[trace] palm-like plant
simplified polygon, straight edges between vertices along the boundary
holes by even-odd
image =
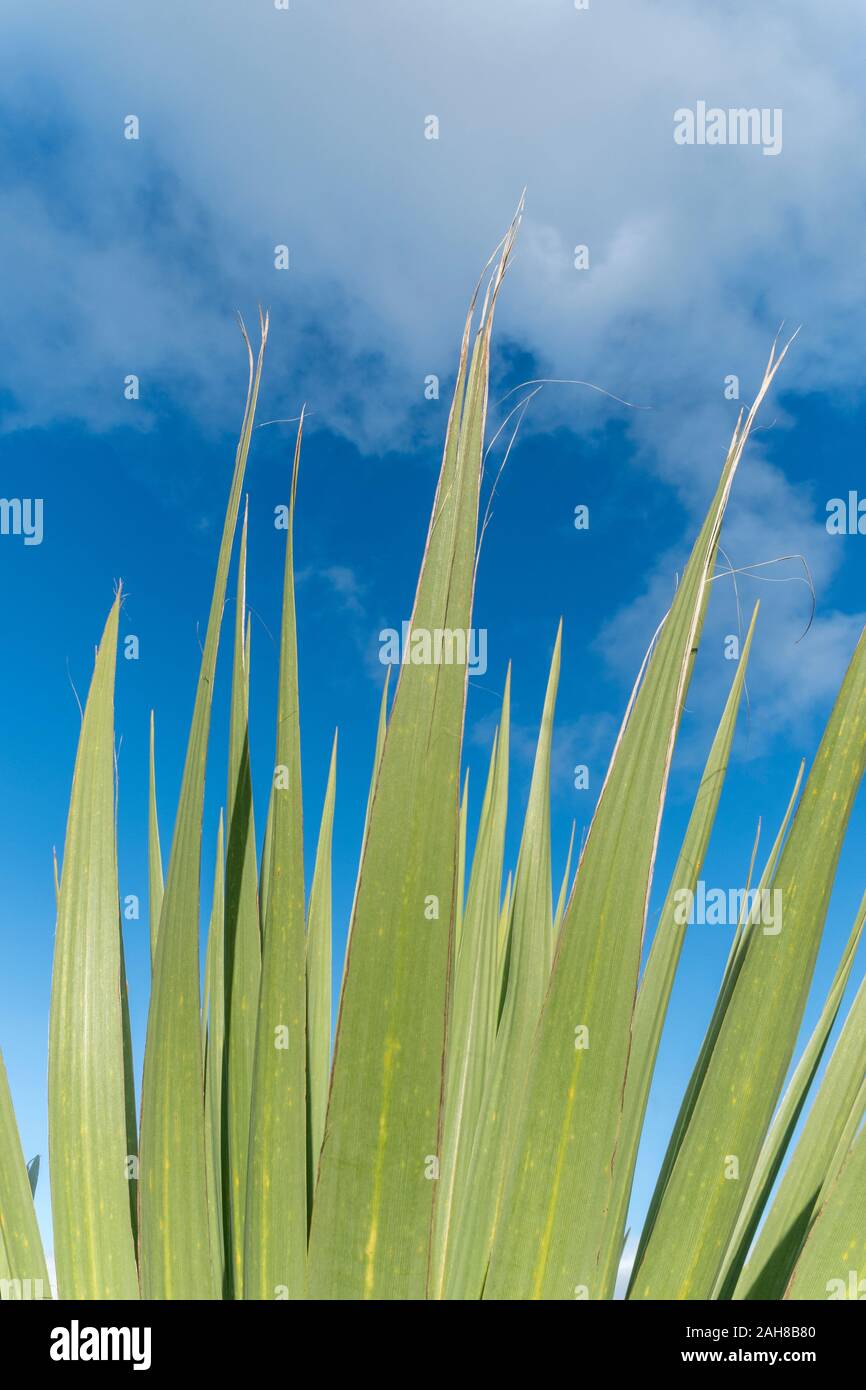
[[[204,782],[218,638],[269,324],[262,319],[230,492],[165,884],[157,825],[151,728],[150,897],[153,973],[138,1126],[119,915],[114,803],[113,684],[121,591],[116,594],[98,651],[77,752],[59,894],[49,1051],[49,1143],[57,1282],[61,1296],[76,1298],[565,1299],[612,1298],[653,1069],[686,927],[679,905],[697,883],[719,803],[755,628],[753,615],[642,976],[640,966],[649,892],[673,749],[700,638],[726,505],[756,412],[785,354],[772,354],[754,406],[739,422],[691,558],[639,672],[572,884],[567,871],[554,909],[550,857],[550,757],[562,633],[555,641],[517,863],[502,895],[509,754],[508,681],[470,865],[459,785],[468,660],[430,660],[430,635],[467,633],[471,617],[493,314],[518,225],[503,241],[476,327],[474,299],[465,325],[444,453],[412,615],[409,660],[404,658],[390,711],[384,693],[331,1062],[331,836],[335,799],[335,743],[308,902],[303,875],[300,737],[292,541],[302,427],[298,431],[287,525],[276,752],[261,864],[257,860],[248,742],[249,646],[244,584],[248,524],[243,519],[235,632],[226,821],[220,828],[202,1003],[198,939]],[[842,841],[866,759],[866,640],[860,639],[801,795],[799,779],[756,890],[744,902],[718,999],[672,1135],[636,1254],[630,1298],[856,1298],[865,1268],[866,993],[861,985],[793,1153],[787,1153],[848,982],[866,911],[865,898],[814,1033],[782,1095],[807,997]],[[0,1063],[0,1293],[17,1298],[48,1276],[5,1074]],[[761,923],[763,891],[782,895],[782,930]]]

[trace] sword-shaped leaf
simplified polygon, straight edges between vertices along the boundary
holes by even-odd
[[[221,812],[218,827],[213,893],[205,961],[205,995],[202,1020],[205,1043],[205,1091],[206,1163],[210,1242],[213,1259],[216,1285],[224,1298],[231,1295],[231,1279],[226,1277],[226,1246],[230,1228],[228,1209],[230,1198],[225,1173],[226,1132],[224,1118],[225,1088],[225,966],[224,943],[225,894],[224,827]]]
[[[262,936],[267,912],[267,904],[270,881],[270,869],[273,852],[273,787],[271,787],[268,803],[262,852],[262,860],[260,869],[259,900],[260,934]]]
[[[256,848],[249,747],[248,706],[249,661],[246,622],[247,511],[245,507],[239,552],[229,739],[225,897],[225,1083],[226,1089],[227,1171],[224,1176],[229,1193],[232,1267],[230,1284],[239,1298],[243,1288],[244,1221],[246,1198],[246,1178],[249,1146],[252,1075],[261,966],[261,940],[257,886]]]
[[[157,1299],[210,1299],[217,1291],[209,1238],[203,1072],[200,1027],[199,924],[202,815],[213,684],[230,559],[252,430],[268,324],[266,316],[261,323],[261,345],[255,368],[248,343],[251,377],[219,553],[217,571],[200,669],[158,935],[145,1050],[142,1098],[140,1190],[141,1202],[141,1270],[144,1296]]]
[[[785,1295],[790,1300],[844,1299],[861,1301],[866,1294],[866,1135],[865,1128],[858,1135],[809,1232]]]
[[[115,779],[113,698],[120,597],[119,589],[100,643],[81,728],[75,766],[61,877],[49,1027],[49,1156],[58,1291],[61,1298],[138,1299],[139,1291],[130,1203],[123,1003],[123,975],[115,823]]]
[[[469,768],[467,768],[464,779],[464,784],[460,807],[458,830],[458,851],[455,929],[455,952],[459,950],[465,906],[465,879],[467,840]]]
[[[387,727],[388,709],[388,695],[391,671],[391,664],[387,665],[380,705],[373,765],[368,793],[359,859],[358,875],[356,879],[352,907],[349,917],[350,923],[344,950],[340,989],[340,999],[342,999],[351,935],[351,924],[354,919],[355,907],[360,879],[360,872],[363,862],[372,806],[375,794]]]
[[[843,1158],[854,1136],[846,1133],[852,1120],[855,1131],[864,1113],[863,1077],[866,1072],[866,980],[862,981],[806,1119],[800,1139],[794,1149],[745,1268],[739,1274],[733,1294],[721,1294],[739,1299],[771,1300],[781,1298],[808,1229],[826,1187],[837,1176],[832,1161],[844,1137]],[[818,1064],[854,959],[851,944],[860,938],[866,906],[864,898],[848,946],[816,1029],[796,1070],[766,1141],[757,1173],[772,1169],[777,1150],[781,1159],[797,1114]]]
[[[156,799],[154,714],[151,710],[150,724],[149,775],[148,832],[148,871],[151,968],[155,960],[159,922],[164,892],[164,883]]]
[[[495,736],[473,858],[461,939],[457,951],[449,1013],[439,1174],[435,1194],[434,1224],[429,1297],[442,1298],[449,1249],[459,1237],[460,1195],[465,1184],[472,1144],[495,1040],[499,1009],[498,932],[507,811],[510,713],[510,666],[506,679],[500,726]]]
[[[617,1146],[611,1213],[601,1260],[603,1296],[610,1298],[613,1294],[639,1145],[660,1040],[687,927],[684,895],[694,894],[712,832],[730,754],[758,610],[756,606],[718,729],[712,744],[674,872],[662,910],[638,994],[634,1014],[620,1138]]]
[[[517,228],[511,227],[466,371],[471,321],[467,321],[443,461],[411,623],[407,660],[403,663],[383,749],[356,896],[335,1049],[331,1090],[310,1237],[309,1281],[312,1298],[414,1299],[424,1297],[438,1145],[448,975],[455,912],[460,758],[467,677],[477,519],[487,395],[492,309]],[[450,641],[449,660],[442,660],[445,639]]]
[[[772,889],[779,858],[798,799],[805,765],[801,763],[787,807],[760,879],[755,895],[750,904],[748,897],[759,837],[755,839],[747,880],[747,886],[717,1000],[683,1099],[642,1229],[632,1273],[632,1279],[637,1270],[650,1237],[667,1185],[692,1117],[734,989],[750,938],[746,931],[765,891]]]
[[[713,1292],[714,1299],[730,1299],[777,1176],[834,1024],[851,971],[866,915],[866,899],[864,899],[818,1021],[789,1082],[767,1134]],[[782,1289],[790,1273],[789,1269],[783,1272]]]
[[[387,729],[388,709],[388,697],[392,665],[388,664],[386,668],[385,677],[380,704],[373,766],[366,807],[363,840],[366,836],[381,763]],[[363,841],[362,842],[362,853],[360,857],[363,858]]]
[[[511,908],[513,892],[513,872],[509,870],[500,911],[497,938],[497,971],[498,987],[497,991],[499,1001],[498,1014],[501,1019],[506,989],[506,970],[511,928]]]
[[[527,1072],[530,1051],[548,983],[552,934],[552,905],[550,827],[550,764],[553,721],[560,669],[562,628],[560,623],[553,652],[511,900],[507,987],[467,1174],[453,1216],[456,1235],[446,1275],[445,1296],[450,1299],[476,1299],[481,1296],[490,1250],[500,1216],[507,1161]]]
[[[50,1283],[33,1201],[33,1195],[15,1118],[5,1065],[0,1052],[0,1279],[18,1281],[12,1288],[22,1296],[50,1298]]]
[[[306,946],[308,1095],[308,1202],[311,1208],[324,1128],[329,1085],[332,1005],[332,839],[335,798],[337,736],[335,731],[315,861],[309,903]]]
[[[245,1232],[244,1297],[252,1299],[303,1298],[307,1232],[306,1037],[305,903],[297,643],[293,567],[293,524],[303,425],[302,415],[295,446],[286,537],[275,764],[273,776],[272,853],[264,928],[260,996],[254,1058]]]
[[[632,1284],[634,1298],[709,1298],[721,1270],[792,1055],[803,1014],[845,830],[866,762],[866,635],[864,631],[846,673],[779,862],[772,893],[772,912],[760,912],[747,928],[734,968],[729,999],[691,1113],[667,1178],[649,1238],[638,1260]]]
[[[571,865],[576,829],[576,821],[573,821],[566,862],[554,916],[553,933],[555,942],[565,913],[565,909],[568,898]]]
[[[781,360],[773,351],[758,396],[745,422],[738,422],[716,494],[672,603],[630,702],[584,849],[557,945],[551,981],[532,1055],[502,1211],[484,1296],[494,1298],[569,1298],[577,1291],[597,1298],[601,1290],[598,1263],[612,1192],[612,1180],[647,905],[671,759],[705,612],[721,526],[731,486],[755,415]]]

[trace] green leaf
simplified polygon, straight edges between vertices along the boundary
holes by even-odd
[[[260,998],[254,1058],[245,1236],[244,1297],[253,1299],[302,1298],[304,1293],[307,1211],[305,909],[297,647],[293,568],[293,523],[303,423],[303,414],[295,447],[286,544],[272,822],[272,854],[264,929]]]
[[[751,923],[747,929],[725,1011],[647,1243],[633,1277],[634,1296],[645,1298],[708,1298],[719,1276],[790,1061],[803,1014],[843,839],[866,759],[866,632],[853,657],[823,737],[774,880],[774,925]]]
[[[260,871],[259,898],[260,936],[263,935],[264,925],[266,919],[270,881],[270,872],[273,853],[273,786],[271,786],[268,803]]]
[[[846,1154],[853,1136],[847,1132],[852,1121],[855,1132],[863,1115],[863,1078],[866,1071],[866,983],[864,979],[852,1005],[796,1145],[745,1268],[740,1272],[733,1295],[726,1291],[722,1295],[742,1299],[768,1300],[781,1298],[809,1226],[828,1183],[835,1179],[839,1162]],[[864,897],[850,939],[820,1019],[786,1092],[786,1096],[769,1132],[755,1177],[774,1172],[774,1158],[781,1160],[836,1015],[853,962],[853,951],[862,931],[866,901]],[[773,1179],[761,1194],[765,1202]],[[833,1165],[841,1143],[842,1153]]]
[[[202,1024],[205,1041],[205,1089],[206,1171],[210,1241],[216,1286],[223,1298],[231,1296],[232,1284],[226,1270],[226,1246],[231,1233],[228,1213],[230,1202],[224,1159],[227,1137],[224,1112],[225,1100],[225,957],[224,946],[225,888],[224,825],[221,811],[218,828],[212,901],[205,961],[205,999],[202,1012]]]
[[[358,875],[356,881],[344,956],[340,992],[341,1000],[351,937],[351,924],[354,919],[361,868],[363,863],[372,807],[375,795],[387,728],[388,711],[387,706],[391,669],[388,664],[381,698],[373,765],[369,788],[362,836]]]
[[[33,1202],[33,1195],[15,1118],[4,1061],[0,1052],[0,1279],[19,1281],[18,1285],[9,1289],[9,1297],[51,1297],[48,1272]]]
[[[243,1289],[244,1229],[249,1144],[252,1074],[261,968],[261,940],[257,886],[256,844],[251,780],[248,717],[249,659],[245,634],[246,600],[247,511],[245,507],[239,554],[229,741],[224,935],[226,1012],[225,1016],[227,1168],[223,1179],[228,1188],[232,1259],[231,1286],[239,1298]]]
[[[609,1298],[613,1295],[642,1128],[662,1032],[687,927],[682,895],[695,892],[712,832],[729,759],[758,611],[756,605],[725,708],[711,747],[667,895],[665,899],[636,1002],[619,1143],[617,1147],[610,1218],[601,1259],[603,1297]]]
[[[164,893],[164,883],[156,800],[154,714],[151,710],[150,724],[149,777],[148,830],[148,867],[151,968],[155,960],[159,923]]]
[[[719,1274],[713,1292],[715,1299],[731,1298],[765,1206],[776,1179],[836,1018],[850,974],[866,915],[866,899],[864,899],[817,1024],[795,1069],[766,1137]]]
[[[79,739],[66,834],[56,931],[49,1029],[49,1154],[55,1253],[59,1297],[67,1299],[138,1299],[139,1293],[130,1205],[122,978],[122,952],[115,828],[115,783],[113,697],[120,596],[119,588],[99,647]]]
[[[532,1056],[503,1207],[484,1296],[494,1298],[570,1298],[576,1289],[598,1298],[602,1290],[598,1262],[612,1195],[612,1172],[617,1144],[647,903],[672,754],[706,608],[721,525],[734,475],[758,406],[780,361],[772,355],[763,384],[745,424],[738,424],[715,497],[630,705],[590,829],[557,945],[551,981]]]
[[[656,1220],[668,1181],[691,1120],[736,983],[749,939],[746,933],[747,920],[753,915],[748,900],[744,897],[720,989],[670,1140],[642,1230],[633,1269],[633,1277],[638,1268]],[[761,903],[763,890],[772,888],[780,854],[798,798],[805,764],[801,763],[787,807],[760,879],[753,903]],[[750,886],[758,844],[756,836],[747,879],[747,894]]]
[[[554,917],[553,932],[555,942],[565,913],[568,894],[572,858],[576,829],[576,821],[573,820],[566,862]]]
[[[860,1131],[808,1234],[785,1296],[789,1300],[845,1299],[862,1300],[866,1295],[866,1202],[862,1199],[866,1188],[866,1129]]]
[[[428,1296],[439,1300],[443,1295],[447,1259],[460,1227],[455,1222],[468,1169],[470,1153],[496,1036],[499,1000],[499,976],[497,968],[498,933],[508,797],[508,781],[511,667],[506,676],[500,727],[494,738],[473,860],[462,932],[457,955],[449,1014],[439,1171],[435,1192],[434,1231]]]
[[[467,321],[443,461],[411,623],[410,651],[415,659],[402,664],[376,785],[353,916],[332,1073],[332,1085],[311,1228],[309,1263],[309,1292],[314,1299],[411,1299],[424,1297],[438,1140],[449,963],[455,915],[460,758],[467,674],[466,654],[455,645],[452,662],[420,664],[434,633],[467,633],[471,620],[474,560],[487,395],[492,308],[515,235],[510,231],[466,372],[471,321]]]
[[[142,1097],[140,1192],[141,1226],[140,1240],[143,1293],[149,1299],[212,1299],[218,1291],[210,1248],[207,1191],[204,1086],[200,1026],[199,916],[202,815],[213,684],[229,565],[253,423],[268,325],[263,317],[261,346],[255,366],[250,355],[250,384],[219,553],[216,577],[199,675],[159,929],[146,1040]]]
[[[308,1201],[311,1208],[325,1121],[329,1085],[332,1005],[332,893],[331,868],[333,823],[335,800],[337,735],[335,731],[309,900],[306,954],[307,1008],[308,1126]]]
[[[363,856],[363,843],[366,838],[382,757],[387,729],[388,707],[388,699],[391,671],[391,666],[387,664],[380,705],[374,758],[365,816],[365,821],[362,844],[362,858]]]
[[[475,1299],[480,1298],[492,1242],[501,1216],[507,1157],[513,1140],[519,1100],[525,1086],[530,1049],[548,982],[552,927],[552,895],[550,861],[550,763],[553,721],[560,669],[562,628],[560,623],[554,646],[510,908],[510,933],[507,987],[491,1065],[488,1071],[468,1173],[458,1195],[453,1218],[456,1236],[446,1275],[445,1296],[450,1299]]]
[[[27,1165],[27,1173],[32,1197],[35,1199],[36,1192],[40,1167],[40,1156],[37,1154]]]
[[[499,1001],[498,1016],[501,1017],[506,991],[507,975],[506,971],[511,928],[511,908],[513,892],[513,875],[509,869],[500,911],[497,935],[497,974],[498,984],[497,993]]]
[[[12,1274],[6,1250],[5,1241],[2,1230],[2,1225],[0,1225],[0,1301],[11,1300],[23,1293],[23,1289],[19,1289],[12,1280]]]
[[[467,838],[469,769],[467,768],[464,779],[463,794],[461,800],[458,827],[458,856],[455,931],[455,951],[459,951],[465,907],[465,878]]]
[[[120,943],[120,995],[122,1035],[127,1167],[128,1177],[127,1186],[129,1213],[134,1249],[138,1250],[138,1183],[137,1168],[139,1155],[134,1063],[132,1047],[128,991],[122,936],[122,924],[118,910],[118,939]]]

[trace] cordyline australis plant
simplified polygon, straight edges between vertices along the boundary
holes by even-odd
[[[613,1296],[642,1124],[660,1038],[685,931],[680,895],[695,890],[719,803],[755,628],[754,616],[719,724],[642,977],[639,968],[651,878],[674,744],[701,634],[725,508],[752,424],[784,354],[773,352],[754,406],[738,423],[707,517],[635,685],[572,885],[567,871],[554,908],[550,860],[550,754],[562,635],[556,636],[518,858],[502,899],[509,754],[508,679],[471,864],[466,853],[466,794],[459,798],[467,661],[402,664],[390,714],[383,699],[331,1061],[331,853],[336,747],[331,762],[310,894],[305,901],[292,532],[302,430],[298,431],[288,512],[275,766],[261,861],[257,863],[248,742],[249,640],[245,602],[246,518],[241,532],[225,823],[220,823],[202,999],[198,942],[204,777],[218,639],[267,332],[264,318],[236,458],[165,885],[156,818],[151,727],[150,902],[153,975],[137,1133],[117,878],[113,698],[120,591],[105,625],[81,728],[59,892],[49,1051],[49,1144],[57,1283],[60,1297],[91,1299],[599,1299]],[[866,1271],[866,1134],[866,984],[860,988],[778,1187],[776,1183],[841,1003],[866,915],[865,898],[816,1027],[784,1092],[847,823],[866,760],[866,640],[860,639],[801,795],[802,767],[770,856],[744,903],[714,1011],[678,1116],[637,1250],[628,1297],[642,1299],[859,1297]],[[440,474],[412,616],[413,635],[470,628],[493,312],[518,227],[515,221],[503,243],[476,329],[468,314]],[[50,1285],[4,1070],[0,1066],[0,1274],[4,1298]],[[765,889],[784,901],[783,929],[761,923]]]

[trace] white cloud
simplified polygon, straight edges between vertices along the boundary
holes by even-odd
[[[351,568],[342,564],[318,567],[309,566],[296,575],[296,583],[300,585],[310,580],[317,580],[324,583],[337,597],[345,609],[354,614],[361,616],[365,611],[363,602],[364,586]]]
[[[726,370],[753,379],[779,318],[804,319],[807,329],[787,381],[815,385],[862,379],[853,325],[862,322],[866,284],[856,276],[864,187],[858,175],[864,96],[858,68],[846,57],[866,28],[861,6],[838,4],[831,19],[805,0],[763,6],[760,26],[745,3],[714,10],[685,1],[660,8],[651,0],[578,12],[561,3],[502,1],[493,26],[487,7],[446,0],[430,8],[298,3],[288,12],[216,2],[122,8],[97,0],[83,13],[37,2],[7,19],[8,102],[45,123],[45,142],[66,147],[50,189],[6,187],[1,242],[15,264],[12,316],[35,342],[59,325],[88,348],[97,369],[119,371],[124,358],[165,369],[212,401],[214,379],[237,355],[227,316],[238,293],[247,309],[260,293],[274,305],[274,357],[298,351],[312,311],[333,315],[332,389],[312,363],[324,419],[344,425],[359,405],[369,442],[399,423],[427,371],[449,372],[469,284],[527,183],[530,197],[522,246],[501,314],[502,330],[531,345],[558,375],[587,376],[626,396],[655,402],[667,432],[697,386],[714,393]],[[754,148],[682,148],[673,144],[673,110],[697,99],[782,107],[786,119],[783,155],[770,161]],[[87,356],[67,361],[69,391],[44,390],[45,359],[33,350],[8,370],[28,409],[70,410]],[[550,395],[550,408],[574,419],[603,405]],[[273,246],[290,244],[293,269],[282,275],[272,269]],[[133,110],[141,119],[141,140],[122,140],[122,117]],[[440,140],[424,141],[422,120],[432,111],[441,118]],[[591,271],[573,270],[572,247],[590,245]],[[111,393],[107,385],[83,406],[99,419]],[[289,383],[300,394],[305,363],[294,361]],[[171,180],[162,203],[155,192],[157,175]]]
[[[866,14],[857,0],[840,0],[830,11],[807,0],[771,0],[755,12],[744,0],[721,7],[637,0],[576,11],[562,0],[504,0],[495,7],[450,0],[428,7],[297,0],[289,12],[216,0],[120,7],[96,0],[84,10],[35,1],[5,17],[6,103],[29,133],[27,149],[7,148],[17,173],[0,194],[0,245],[7,286],[0,333],[11,427],[78,415],[95,428],[147,417],[157,388],[220,426],[237,418],[246,371],[230,312],[265,300],[273,309],[267,410],[290,417],[305,399],[321,422],[374,450],[441,431],[443,413],[423,404],[423,378],[434,372],[447,382],[473,277],[528,186],[527,218],[499,315],[500,339],[531,351],[539,374],[589,380],[652,411],[631,412],[579,387],[549,387],[534,402],[526,426],[593,430],[613,412],[624,421],[646,465],[669,483],[692,520],[707,502],[737,409],[722,393],[724,376],[736,372],[749,399],[780,320],[804,325],[784,372],[787,413],[770,401],[763,421],[791,426],[796,392],[853,392],[863,385],[866,290],[860,242],[866,202],[861,156],[866,97],[857,56],[866,37]],[[795,550],[807,553],[821,600],[843,552],[821,533],[821,498],[807,499],[753,449],[738,482],[726,539],[737,564]],[[778,585],[754,665],[765,718],[789,724],[823,695],[844,657],[855,622],[823,609],[797,656],[798,694],[784,702],[777,658],[802,625],[803,594]],[[770,160],[754,147],[680,147],[673,141],[673,112],[697,101],[783,109],[783,150]],[[679,557],[663,557],[638,607],[616,618],[605,636],[634,671]],[[131,370],[142,377],[142,401],[123,402],[121,380]],[[273,247],[290,245],[291,270],[273,270]],[[123,117],[140,117],[140,141],[122,139]],[[590,246],[590,271],[573,269],[573,247]],[[440,140],[424,140],[424,117],[439,116]]]

